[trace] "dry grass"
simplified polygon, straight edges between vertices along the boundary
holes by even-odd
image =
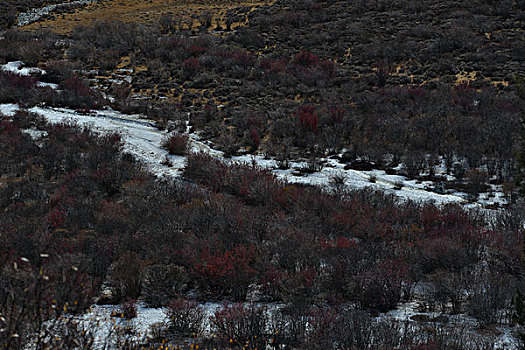
[[[99,0],[98,2],[92,3],[83,8],[69,14],[56,14],[54,19],[44,20],[25,26],[24,29],[33,30],[49,29],[57,33],[64,34],[69,34],[76,25],[87,25],[96,20],[118,20],[127,23],[152,23],[163,15],[170,14],[177,17],[190,18],[194,15],[209,11],[214,14],[213,25],[222,24],[224,14],[228,9],[244,6],[253,8],[272,3],[272,1],[266,1],[220,0]],[[193,20],[193,29],[200,25],[198,21]],[[241,22],[233,25],[235,27],[246,23]]]
[[[96,20],[117,20],[127,23],[135,23],[154,24],[162,15],[169,15],[187,20],[180,23],[191,23],[191,28],[186,27],[181,29],[197,29],[200,25],[195,15],[199,15],[205,12],[213,13],[212,25],[210,29],[219,26],[225,29],[225,14],[228,10],[240,7],[248,7],[252,11],[261,6],[273,3],[275,1],[255,0],[147,0],[100,0],[68,14],[55,14],[54,18],[39,21],[22,28],[26,30],[36,30],[48,29],[60,34],[69,34],[77,25],[88,25]],[[147,66],[135,66],[130,57],[124,56],[113,71],[100,72],[96,77],[97,81],[96,86],[110,86],[113,78],[120,79],[122,73],[118,69],[130,69],[134,71],[125,75],[134,76],[141,71],[148,70]],[[150,89],[136,89],[130,95],[135,98],[151,98],[160,96],[171,102],[181,102],[182,95],[174,95],[174,89],[170,89],[167,93],[159,93],[157,85]],[[203,96],[207,89],[187,89],[198,96],[193,102],[206,103],[209,99]],[[245,11],[244,16],[239,16],[239,22],[232,24],[232,28],[247,25],[248,21]],[[129,84],[130,89],[135,87]]]

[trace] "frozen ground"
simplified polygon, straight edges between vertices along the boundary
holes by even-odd
[[[469,316],[464,314],[458,314],[456,315],[445,315],[448,321],[442,325],[450,330],[450,332],[466,332],[470,334],[472,338],[483,337],[492,337],[494,344],[493,350],[515,350],[520,349],[520,344],[513,332],[513,328],[509,326],[499,326],[493,329],[493,334],[484,334],[483,336],[475,331],[479,326],[475,318]],[[439,312],[419,312],[419,303],[415,301],[405,303],[399,304],[398,308],[380,316],[379,318],[392,319],[396,321],[404,327],[408,327],[414,332],[418,332],[421,328],[430,327],[441,327],[439,322],[437,323],[433,321],[421,322],[417,321],[417,318],[427,317],[430,320],[434,320],[443,315]],[[473,349],[478,349],[473,343]]]
[[[96,348],[106,348],[107,343],[118,343],[122,336],[120,332],[129,329],[133,330],[132,334],[127,333],[133,340],[145,340],[150,335],[150,327],[156,323],[161,323],[165,324],[168,320],[164,308],[147,308],[138,302],[137,307],[137,317],[130,320],[113,315],[120,314],[120,310],[119,306],[108,305],[100,306],[93,306],[87,313],[80,317],[80,321],[83,328],[92,330],[94,335]]]
[[[152,335],[151,326],[155,324],[167,325],[168,319],[166,315],[166,308],[147,308],[141,303],[137,303],[137,317],[131,320],[127,320],[114,315],[120,313],[119,306],[108,305],[104,306],[93,306],[90,311],[82,316],[80,320],[85,328],[93,330],[98,348],[104,347],[108,341],[115,343],[119,341],[117,329],[124,330],[129,327],[133,330],[131,337],[136,340],[143,340]],[[438,312],[418,312],[419,304],[414,301],[406,303],[400,304],[397,309],[378,316],[377,320],[392,320],[401,326],[401,331],[407,326],[413,332],[424,329],[428,332],[428,327],[441,327],[439,322],[422,322],[415,320],[427,315],[429,319],[434,319],[442,315]],[[513,329],[508,326],[498,326],[492,335],[485,334],[484,337],[492,337],[494,344],[494,350],[519,350],[519,343],[513,334]],[[475,319],[466,315],[460,314],[448,317],[448,321],[443,324],[451,332],[469,332],[474,339],[482,336],[474,331],[478,326]],[[210,321],[216,311],[222,308],[222,303],[203,303],[199,305],[205,312],[205,334],[211,334]],[[274,312],[281,307],[277,304],[266,305],[269,313]]]
[[[13,116],[19,109],[18,105],[14,104],[0,104],[0,114],[7,116]]]

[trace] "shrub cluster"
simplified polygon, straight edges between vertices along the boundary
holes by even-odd
[[[202,312],[186,296],[202,301],[229,301],[212,319],[220,346],[327,348],[394,348],[423,349],[485,347],[491,345],[458,330],[430,329],[405,332],[370,315],[390,310],[413,295],[412,287],[423,281],[430,287],[420,299],[433,312],[470,314],[483,325],[511,323],[509,310],[517,286],[523,288],[523,226],[517,212],[485,219],[480,213],[466,211],[457,206],[402,202],[372,190],[348,191],[342,182],[336,196],[316,188],[279,182],[270,172],[250,164],[225,163],[203,153],[188,156],[184,182],[173,184],[153,180],[130,155],[122,154],[119,135],[102,136],[74,125],[47,125],[25,112],[0,120],[0,344],[25,349],[30,334],[42,331],[40,343],[57,340],[47,336],[53,330],[71,348],[90,343],[77,328],[45,328],[48,321],[84,311],[104,284],[104,295],[95,297],[101,303],[141,298],[153,306],[169,305],[171,329],[178,339],[202,332]],[[309,2],[293,0],[284,8],[279,2],[249,14],[251,26],[224,38],[181,35],[167,17],[162,28],[107,21],[76,29],[65,44],[55,34],[8,30],[0,40],[0,61],[21,60],[32,66],[46,60],[47,81],[59,84],[62,93],[36,86],[36,79],[0,72],[0,102],[39,103],[83,109],[99,107],[104,102],[83,78],[72,73],[79,67],[110,71],[127,55],[133,66],[146,65],[147,70],[135,74],[132,89],[114,87],[120,108],[148,114],[168,125],[168,120],[182,121],[183,112],[192,112],[191,124],[232,154],[244,145],[280,156],[285,167],[286,156],[338,152],[345,147],[347,161],[362,160],[362,167],[404,165],[405,175],[417,176],[444,160],[448,172],[468,181],[464,188],[473,198],[484,189],[488,176],[511,180],[523,104],[514,74],[521,55],[513,31],[523,17],[523,2],[427,2],[423,8],[418,1]],[[180,104],[142,103],[130,99],[138,87],[152,87],[161,80],[163,89],[174,89]],[[287,307],[270,318],[264,309],[244,303],[257,297],[261,300],[283,302]],[[188,139],[175,133],[164,141],[171,154],[185,154]],[[480,72],[472,84],[454,84],[460,68]],[[48,133],[38,144],[21,130],[35,125]],[[511,85],[494,87],[481,81],[500,77]],[[12,0],[1,14],[12,23]],[[49,61],[63,56],[67,47],[68,61]],[[26,0],[19,6],[32,6],[37,2]],[[205,28],[210,16],[202,17]]]
[[[184,175],[192,185],[158,183],[142,172],[131,157],[120,154],[119,135],[96,136],[92,131],[72,125],[45,125],[25,112],[10,119],[4,118],[0,125],[2,180],[0,188],[0,270],[3,316],[12,308],[23,313],[24,321],[7,320],[10,325],[31,326],[32,316],[25,311],[23,292],[35,277],[30,272],[45,264],[46,278],[41,281],[46,296],[35,310],[42,308],[52,316],[57,307],[81,311],[89,304],[103,279],[113,296],[100,302],[118,302],[140,297],[165,306],[175,293],[185,295],[190,289],[200,300],[246,300],[250,289],[259,288],[265,300],[285,301],[298,318],[289,336],[300,341],[301,319],[313,305],[352,302],[361,310],[385,312],[410,296],[413,282],[431,280],[443,305],[433,307],[447,310],[449,302],[484,322],[507,322],[500,310],[509,306],[515,289],[521,282],[515,271],[521,271],[522,233],[520,224],[513,225],[503,217],[492,218],[488,228],[482,219],[455,206],[438,207],[410,202],[398,203],[394,198],[369,190],[350,192],[335,196],[314,188],[278,182],[269,172],[247,164],[226,164],[205,154],[189,155]],[[230,325],[232,315],[225,312],[216,322],[228,337],[231,328],[240,334],[239,341],[246,341],[257,323],[247,323],[238,329]],[[38,145],[19,129],[21,124],[35,123],[49,134]],[[179,300],[170,309],[182,316],[192,308],[191,303]],[[198,330],[197,325],[173,324],[182,333]],[[152,284],[163,276],[174,276],[173,283]],[[27,275],[13,274],[12,266],[29,270]],[[315,321],[324,330],[323,319],[330,320],[328,314]],[[490,255],[488,270],[479,269],[487,259]],[[10,292],[16,285],[22,289],[14,294]],[[17,328],[17,332],[28,334],[28,329]],[[259,316],[249,316],[255,322]]]

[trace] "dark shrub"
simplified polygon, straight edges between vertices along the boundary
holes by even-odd
[[[145,268],[144,279],[142,286],[142,296],[147,304],[152,307],[160,307],[168,304],[173,295],[178,295],[188,290],[189,277],[185,268],[180,266],[172,265],[155,265]]]
[[[123,303],[120,308],[122,316],[127,319],[132,319],[136,317],[137,317],[137,312],[136,301],[132,299]]]
[[[467,182],[467,187],[466,189],[470,199],[473,201],[476,200],[480,192],[481,192],[487,188],[487,181],[489,180],[489,176],[486,171],[475,169],[470,169],[465,174],[465,179]]]
[[[386,260],[377,266],[373,267],[362,273],[357,277],[357,297],[363,307],[377,310],[383,312],[395,308],[403,295],[403,286],[406,282],[408,265],[400,261],[390,261]]]
[[[199,60],[193,57],[190,57],[182,62],[181,66],[182,78],[186,80],[192,77],[196,74],[200,67],[200,65]]]
[[[267,322],[268,322],[265,308],[239,303],[238,304],[224,305],[223,309],[217,311],[211,321],[211,325],[215,332],[224,343],[229,343],[241,346],[245,344],[249,344],[255,348],[259,345],[261,349],[264,348],[265,340],[265,333]]]
[[[162,146],[167,149],[170,154],[175,155],[185,155],[188,149],[188,145],[189,137],[186,135],[175,133],[166,137],[162,142]]]
[[[130,298],[135,299],[139,297],[141,292],[143,263],[141,258],[137,253],[131,252],[126,252],[109,268],[108,275],[108,283],[110,286],[115,303],[126,298]]]
[[[89,86],[81,79],[79,77],[73,76],[73,77],[66,79],[63,83],[64,88],[71,91],[79,96],[86,97],[90,96],[91,92]]]

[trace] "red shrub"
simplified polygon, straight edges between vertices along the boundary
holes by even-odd
[[[184,79],[185,78],[186,79],[190,77],[194,76],[199,69],[200,68],[200,64],[198,60],[196,58],[190,57],[182,62],[181,67]]]
[[[338,237],[334,240],[323,239],[321,242],[321,246],[324,248],[338,248],[345,249],[356,248],[360,245],[357,241],[348,239],[347,237]]]
[[[254,55],[249,52],[242,50],[220,50],[220,49],[216,51],[217,56],[221,57],[224,60],[230,62],[235,65],[245,68],[250,67],[254,65],[256,59]]]
[[[333,107],[330,111],[330,115],[333,123],[340,123],[343,121],[344,117],[346,114],[346,110],[343,108],[339,106],[335,106],[337,107]]]
[[[300,107],[297,113],[299,121],[303,129],[316,133],[318,126],[319,118],[315,112],[315,107],[312,105],[305,105]]]
[[[289,59],[287,58],[272,59],[268,58],[269,59],[263,59],[260,64],[260,66],[267,74],[269,73],[271,74],[284,73],[288,64]]]
[[[292,207],[295,203],[299,201],[304,194],[304,189],[300,187],[292,185],[281,187],[276,191],[274,193],[273,200],[277,203],[283,208]]]
[[[63,204],[70,205],[74,204],[75,200],[75,198],[71,197],[68,193],[68,189],[67,185],[61,185],[50,198],[50,205],[55,206]]]
[[[122,145],[122,137],[119,133],[115,132],[106,135],[103,140],[109,142],[110,145],[117,148],[118,150]]]
[[[46,216],[45,219],[47,224],[55,229],[61,227],[65,222],[66,218],[66,214],[64,210],[62,209],[60,205],[51,210]]]
[[[266,271],[260,281],[266,293],[274,298],[284,300],[297,300],[299,299],[308,300],[319,293],[322,284],[320,280],[320,276],[317,270],[312,267],[305,266],[298,271],[292,271],[271,267]]]
[[[223,252],[211,251],[209,247],[204,247],[197,260],[193,265],[194,272],[204,287],[210,289],[211,294],[230,294],[237,298],[243,298],[246,292],[248,286],[254,279],[256,272],[251,266],[255,252],[253,247],[246,247],[242,245],[238,245],[232,249]]]
[[[319,345],[314,348],[329,348],[333,339],[332,331],[337,319],[338,315],[336,310],[329,308],[314,307],[308,311],[307,315],[309,327],[307,338],[309,344],[314,344]]]
[[[127,211],[122,204],[104,199],[99,203],[100,207],[99,211],[100,218],[113,219],[111,220],[120,219],[124,219],[127,215]]]
[[[293,59],[293,63],[296,65],[304,67],[311,67],[317,65],[319,62],[319,57],[316,55],[308,51],[302,51],[302,52],[295,55]]]
[[[454,98],[452,102],[457,105],[461,107],[465,110],[470,111],[474,109],[475,105],[475,97],[476,89],[468,83],[462,83],[455,86],[454,91]]]
[[[279,297],[280,290],[280,286],[286,277],[287,273],[283,270],[270,266],[264,273],[262,277],[259,282],[263,287],[265,293],[275,298]]]
[[[19,128],[15,123],[5,120],[0,120],[0,143],[4,149],[0,150],[0,154],[5,152],[7,153],[12,150],[16,149],[20,143],[22,139],[22,135]]]
[[[323,7],[321,3],[314,3],[310,6],[310,10],[313,12],[321,12],[323,11]]]
[[[318,68],[325,73],[327,78],[332,79],[335,75],[335,69],[336,71],[335,64],[330,60],[323,60],[318,64]]]
[[[260,143],[260,136],[258,131],[253,126],[250,131],[250,138],[252,147],[254,151],[259,147]]]
[[[175,49],[182,48],[187,44],[187,40],[183,38],[170,38],[170,39],[162,41],[161,44]]]
[[[374,64],[374,72],[377,78],[377,83],[379,87],[384,87],[386,83],[388,78],[391,74],[392,73],[392,69],[390,65],[387,61],[383,60],[380,60]]]
[[[0,119],[0,133],[5,133],[9,135],[13,135],[21,133],[20,132],[20,130],[17,124],[14,123],[6,120]]]
[[[426,96],[426,91],[423,87],[417,86],[412,86],[408,88],[408,95],[414,99],[420,99]]]
[[[242,67],[246,68],[252,66],[255,62],[255,56],[248,52],[244,51],[236,51],[232,53],[232,59],[234,63],[235,64]]]
[[[2,72],[1,74],[5,77],[7,78],[7,82],[12,86],[16,88],[20,88],[27,89],[34,87],[38,80],[34,78],[29,76],[24,76],[16,74],[9,72]]]
[[[204,119],[207,121],[216,120],[219,114],[219,111],[216,104],[211,101],[209,101],[204,107],[203,111],[204,113]]]
[[[299,28],[307,23],[306,19],[305,21],[305,16],[300,12],[288,12],[286,15],[286,22],[290,24],[292,26],[296,28]]]
[[[191,56],[198,56],[204,54],[207,50],[207,48],[206,47],[191,45],[186,48],[187,53]]]

